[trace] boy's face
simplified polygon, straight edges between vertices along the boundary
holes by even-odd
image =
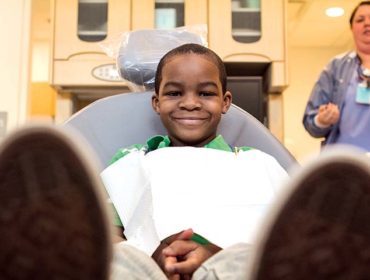
[[[169,59],[162,69],[162,80],[159,89],[159,93],[153,96],[152,103],[154,110],[160,115],[162,122],[166,128],[173,146],[190,146],[201,147],[208,143],[216,137],[217,127],[219,123],[222,113],[226,113],[231,103],[231,92],[226,92],[223,96],[221,83],[219,79],[219,71],[215,64],[205,56],[196,54],[184,54],[175,56]]]

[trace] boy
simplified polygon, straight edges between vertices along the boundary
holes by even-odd
[[[221,135],[217,135],[217,129],[222,114],[226,113],[231,104],[232,98],[231,93],[227,90],[225,69],[222,61],[212,50],[196,44],[185,44],[170,51],[159,61],[155,79],[155,93],[152,99],[152,107],[159,115],[168,133],[168,136],[156,136],[148,140],[146,145],[135,145],[121,150],[113,157],[113,162],[131,160],[135,153],[145,155],[141,160],[145,161],[147,157],[152,157],[153,152],[167,147],[201,147],[219,150],[229,153],[239,153],[250,163],[254,163],[246,173],[251,177],[256,173],[257,180],[252,180],[251,189],[265,189],[269,196],[273,197],[281,182],[286,176],[285,172],[272,157],[261,152],[247,147],[230,147],[225,141]],[[190,277],[203,262],[221,249],[218,245],[205,241],[199,241],[207,244],[198,244],[192,240],[200,237],[189,230],[185,230],[181,233],[164,239],[159,247],[153,252],[153,257],[166,274],[167,276]],[[109,193],[110,189],[108,181],[123,182],[132,181],[132,174],[128,174],[129,179],[106,178],[111,176],[105,170],[102,175]],[[184,166],[185,170],[181,170],[177,173],[180,177],[185,171],[191,173],[195,166]],[[163,224],[172,220],[168,215],[164,218],[156,216],[156,220],[162,219]],[[241,245],[238,249],[241,255],[245,255],[248,250]],[[110,196],[117,208],[123,202]],[[167,204],[169,210],[177,207],[168,205],[170,199],[157,204]],[[159,184],[164,184],[165,179],[171,172],[163,173],[163,180]],[[204,173],[215,172],[204,167]],[[182,221],[180,214],[171,221],[178,220]],[[231,226],[231,230],[236,231],[235,222]],[[162,161],[163,165],[172,165],[167,161]],[[240,242],[245,239],[234,238],[235,241]],[[117,212],[128,213],[127,209]],[[195,151],[189,150],[198,154],[203,150]],[[239,261],[244,265],[243,256]],[[175,197],[171,200],[177,200],[182,197]],[[239,181],[247,182],[245,177]],[[155,173],[162,172],[155,168]],[[220,157],[219,166],[223,164]],[[236,271],[228,269],[235,275]],[[125,169],[120,166],[119,172]],[[198,188],[206,188],[199,184]],[[225,184],[222,188],[229,188]],[[206,217],[208,225],[210,219]],[[167,246],[171,247],[162,251]],[[211,175],[203,175],[207,178]],[[236,269],[237,272],[244,269]],[[246,164],[243,168],[248,169]],[[153,168],[149,170],[154,173]],[[132,166],[133,162],[127,165]],[[130,160],[126,157],[130,155]],[[155,165],[160,165],[157,161]],[[138,187],[133,187],[136,191]],[[130,242],[130,237],[126,235]],[[218,221],[219,225],[222,219]],[[190,184],[198,184],[194,182]]]

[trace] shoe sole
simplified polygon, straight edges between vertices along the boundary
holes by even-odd
[[[96,192],[95,185],[96,176],[93,171],[88,168],[82,156],[65,134],[54,128],[36,127],[31,127],[17,133],[5,141],[0,153],[0,279],[108,279],[108,265],[111,258],[110,245],[110,234],[106,225],[108,221],[102,206],[102,202]]]
[[[265,225],[264,230],[260,235],[260,240],[256,244],[256,250],[250,263],[251,279],[265,280],[269,279],[300,280],[313,279],[318,280],[341,279],[345,280],[358,279],[370,279],[370,169],[369,165],[370,159],[360,159],[352,155],[352,150],[339,155],[334,153],[329,155],[318,163],[314,163],[302,173],[293,179],[288,191],[280,198]]]

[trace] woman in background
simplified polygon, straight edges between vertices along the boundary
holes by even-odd
[[[303,122],[305,129],[309,132],[311,136],[319,138],[324,137],[323,145],[337,143],[353,145],[370,152],[370,1],[362,1],[356,6],[351,15],[350,20],[350,25],[353,35],[356,50],[338,56],[331,60],[331,61],[322,72],[311,93],[304,115]]]

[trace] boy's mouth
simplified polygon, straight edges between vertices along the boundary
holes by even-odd
[[[197,117],[177,117],[173,118],[175,122],[176,122],[183,125],[188,125],[193,126],[198,125],[204,123],[207,118]]]

